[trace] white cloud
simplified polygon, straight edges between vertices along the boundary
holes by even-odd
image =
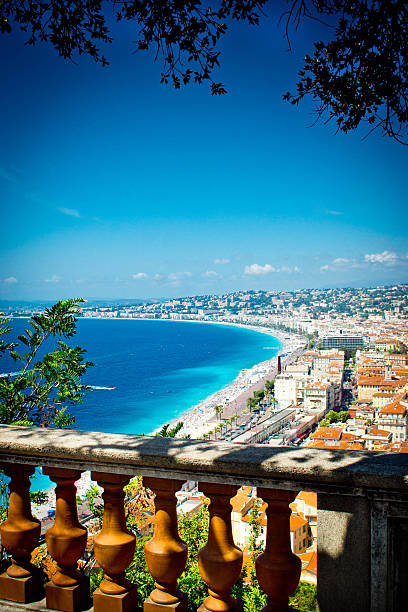
[[[328,264],[321,266],[320,269],[321,272],[325,272],[329,271],[330,268]]]
[[[230,263],[230,259],[225,258],[221,258],[219,259],[215,259],[213,263],[217,265],[224,265]]]
[[[4,279],[4,283],[9,284],[13,284],[18,283],[18,279],[13,276],[11,276],[9,277]]]
[[[60,207],[59,210],[62,214],[78,218],[82,217],[81,216],[78,210],[74,209],[67,208],[63,207]]]
[[[136,280],[141,280],[149,278],[147,277],[149,276],[145,273],[143,272],[139,272],[132,275],[132,278]]]
[[[61,278],[59,277],[55,274],[53,274],[49,279],[45,279],[44,282],[49,283],[56,283],[60,282]]]
[[[365,254],[364,259],[367,262],[372,263],[376,263],[391,266],[396,264],[398,260],[398,256],[395,252],[391,252],[386,250],[381,253]]]
[[[265,275],[274,272],[276,272],[276,268],[273,266],[269,264],[262,265],[258,264],[251,264],[253,265],[249,265],[245,266],[244,273],[246,275]]]
[[[163,275],[158,273],[157,273],[153,276],[153,280],[158,281],[159,281],[163,279]]]
[[[350,261],[350,260],[346,258],[339,257],[335,259],[331,262],[335,265],[345,265],[349,263]]]
[[[342,215],[342,212],[334,210],[326,210],[326,214],[334,216],[337,216]]]
[[[219,274],[215,271],[211,270],[207,270],[207,271],[203,273],[203,277],[204,276],[208,278],[214,278],[219,277]]]
[[[299,273],[301,271],[299,267],[298,266],[294,266],[293,270],[295,273]]]

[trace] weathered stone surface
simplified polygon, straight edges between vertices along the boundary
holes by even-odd
[[[163,477],[199,480],[204,472],[206,481],[240,484],[250,482],[255,485],[274,486],[292,489],[324,490],[325,485],[343,488],[396,490],[408,493],[408,455],[367,452],[352,452],[303,448],[275,448],[264,445],[241,445],[232,443],[173,439],[151,436],[140,436],[78,431],[55,430],[2,425],[0,429],[0,462],[23,462],[27,464],[101,471],[133,475],[138,474]]]
[[[1,612],[18,612],[22,611],[27,612],[49,612],[50,608],[46,607],[46,602],[45,598],[38,601],[26,604],[17,603],[4,600],[0,599],[0,608]],[[81,612],[93,612],[93,607],[92,602],[88,608],[83,608]]]
[[[370,506],[368,498],[355,496],[318,494],[318,557],[317,561],[318,575],[318,596],[319,612],[344,612],[344,610],[359,611],[370,610],[371,590],[370,591],[371,577],[370,514]]]

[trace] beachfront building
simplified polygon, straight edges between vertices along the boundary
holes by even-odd
[[[303,353],[296,363],[285,368],[285,371],[276,377],[274,393],[276,399],[281,406],[298,405],[304,405],[306,410],[317,410],[324,416],[325,412],[341,405],[344,367],[344,352],[335,350],[322,350],[314,349]]]
[[[275,398],[281,407],[285,407],[293,404],[297,404],[303,400],[303,390],[305,385],[310,379],[310,377],[302,372],[298,373],[296,372],[286,373],[286,372],[278,375],[275,380],[274,392]]]
[[[305,386],[304,393],[304,406],[306,410],[317,410],[323,414],[340,406],[341,402],[341,385],[327,380],[321,381],[314,381]]]
[[[332,394],[330,394],[330,384],[326,382],[316,381],[310,383],[305,387],[304,394],[304,405],[306,410],[316,410],[324,415],[331,405],[330,398],[332,399]]]
[[[341,334],[330,335],[326,335],[321,338],[321,346],[326,349],[335,348],[341,348],[351,350],[353,350],[364,347],[364,340],[362,336],[358,335],[348,335],[340,333]]]

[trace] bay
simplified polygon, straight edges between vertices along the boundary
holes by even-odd
[[[159,320],[154,321],[130,319],[79,319],[77,335],[67,343],[81,346],[87,349],[86,358],[95,363],[84,378],[84,382],[94,388],[80,404],[71,407],[70,411],[76,416],[76,428],[83,430],[95,430],[105,432],[136,434],[148,433],[175,418],[182,420],[183,413],[216,391],[232,382],[242,369],[249,368],[276,355],[281,347],[280,340],[256,331],[225,325]],[[28,321],[23,319],[13,319],[10,324],[14,329],[13,336],[20,334],[27,326]],[[0,372],[10,372],[18,369],[11,359],[4,357],[0,361]]]

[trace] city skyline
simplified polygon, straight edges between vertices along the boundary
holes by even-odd
[[[0,260],[0,298],[5,299],[55,299],[77,294],[89,298],[139,298],[220,293],[243,289],[286,290],[306,287],[371,286],[408,281],[407,207],[404,173],[407,149],[374,133],[363,141],[366,131],[334,136],[335,125],[309,127],[313,121],[312,104],[295,108],[281,100],[284,91],[293,90],[302,55],[316,38],[323,37],[321,25],[306,23],[291,37],[295,53],[290,54],[274,14],[257,29],[236,23],[223,43],[219,78],[223,80],[229,93],[221,98],[211,97],[206,86],[190,86],[177,92],[160,84],[160,65],[147,54],[132,55],[130,26],[125,26],[116,44],[109,47],[111,66],[103,69],[80,57],[77,64],[63,61],[50,47],[24,47],[20,34],[0,38],[0,53],[13,59],[0,67],[1,78],[9,86],[0,103],[4,123],[0,148],[0,197],[3,204],[3,227]]]

